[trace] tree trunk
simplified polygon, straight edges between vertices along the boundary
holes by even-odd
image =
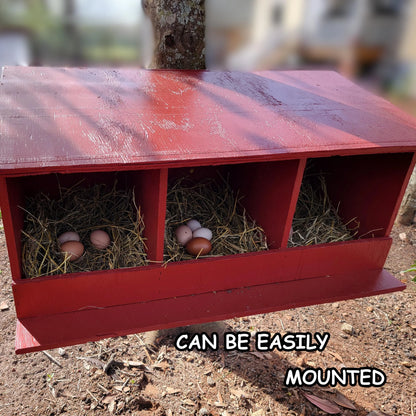
[[[406,10],[403,27],[402,38],[399,45],[397,60],[401,69],[396,72],[397,76],[394,87],[397,92],[404,96],[416,97],[416,51],[414,47],[414,39],[416,35],[416,28],[415,24],[416,18],[416,0],[411,0],[408,4]],[[414,219],[416,208],[416,170],[414,170],[408,185],[397,219],[398,222],[405,225],[410,225]]]
[[[63,29],[66,36],[66,45],[65,56],[69,63],[73,65],[77,65],[81,64],[83,60],[82,58],[81,43],[78,29],[76,21],[76,0],[65,0],[64,7],[64,16]]]
[[[204,0],[175,1],[171,0],[142,0],[143,9],[152,22],[154,34],[155,47],[152,60],[148,68],[157,69],[205,69],[205,4]],[[204,332],[208,334],[217,333],[220,340],[229,327],[223,322],[214,322],[210,323],[162,330],[150,331],[145,334],[145,344],[157,346],[160,339],[168,336],[172,337],[184,332],[195,333],[200,333]]]
[[[185,1],[163,0],[142,0],[143,9],[152,22],[154,34],[155,48],[152,61],[149,67],[156,69],[205,69],[205,4],[204,0],[191,0]]]
[[[414,170],[411,177],[403,199],[402,203],[397,220],[400,223],[404,225],[410,225],[414,220],[416,209],[416,170]]]

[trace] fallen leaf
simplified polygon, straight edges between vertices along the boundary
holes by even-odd
[[[327,352],[337,359],[338,361],[343,362],[343,360],[341,356],[337,353],[333,351],[326,349],[325,351]]]
[[[165,371],[170,368],[170,364],[168,362],[164,361],[161,361],[163,362],[153,364],[152,367],[152,368],[160,370]]]
[[[250,355],[251,354],[257,357],[258,358],[263,359],[267,358],[264,353],[262,353],[255,351],[250,351]]]
[[[341,410],[337,405],[330,401],[304,392],[302,392],[306,399],[319,408],[327,413],[332,414],[337,414],[341,412]]]
[[[104,369],[103,368],[105,367],[105,363],[102,361],[101,360],[89,357],[78,357],[76,358],[84,361],[84,363],[89,363],[98,368]]]
[[[124,413],[122,411],[124,408],[126,404],[124,401],[122,401],[117,403],[117,407],[116,409],[118,414]]]
[[[316,362],[312,361],[306,361],[306,366],[313,368],[317,367],[317,366]]]
[[[192,400],[188,399],[185,399],[181,402],[183,403],[190,406],[195,406],[195,404]]]
[[[253,396],[247,393],[242,390],[238,389],[239,390],[234,389],[230,389],[230,393],[232,394],[239,399],[243,398],[252,399],[253,397]]]
[[[124,364],[128,367],[133,367],[145,370],[150,372],[151,371],[149,367],[144,364],[143,362],[139,361],[125,361]]]
[[[0,309],[1,311],[5,311],[9,309],[9,305],[4,301],[3,300],[0,304]]]
[[[346,408],[353,410],[357,410],[353,403],[346,398],[345,396],[338,392],[337,392],[336,396],[333,399],[334,402],[343,407]]]
[[[338,393],[332,388],[323,387],[319,389],[321,390],[320,391],[329,393],[333,394]],[[308,389],[304,387],[303,389],[306,390]]]
[[[264,359],[269,359],[269,360],[273,359],[273,354],[269,352],[250,351],[249,351],[249,353],[257,357],[257,358]]]
[[[116,403],[114,400],[109,404],[108,409],[109,413],[112,413],[110,414],[114,413],[116,405]]]
[[[102,401],[103,404],[109,404],[114,401],[117,397],[117,395],[108,395],[104,397]]]
[[[266,415],[264,410],[262,409],[260,409],[252,413],[252,416],[264,416]]]
[[[172,387],[168,387],[166,388],[166,392],[167,394],[171,394],[173,395],[181,392],[181,390],[180,389],[170,388]]]
[[[349,335],[352,335],[354,333],[354,329],[352,325],[345,322],[344,322],[341,327],[341,331]]]

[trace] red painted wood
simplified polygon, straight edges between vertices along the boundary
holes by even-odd
[[[163,261],[164,237],[164,229],[166,209],[167,173],[167,169],[153,169],[155,170],[140,171],[134,177],[133,183],[135,191],[137,206],[141,208],[145,224],[144,235],[146,239],[147,253],[149,260],[156,261]]]
[[[376,236],[388,236],[397,211],[397,204],[408,179],[408,173],[412,166],[413,153],[403,153],[402,154],[370,155],[364,155],[345,157],[326,158],[312,161],[318,171],[320,168],[324,172],[331,201],[336,205],[340,202],[339,209],[341,217],[348,221],[353,218],[357,218],[360,225],[358,233],[367,237]]]
[[[299,248],[213,258],[201,259],[168,264],[166,267],[158,265],[139,268],[73,274],[22,280],[13,285],[16,313],[19,318],[111,306],[227,289],[328,275],[337,275],[340,271],[353,274],[366,270],[382,269],[391,244],[391,239],[383,238]]]
[[[292,227],[292,221],[294,217],[295,212],[303,177],[307,160],[305,159],[300,159],[297,172],[295,181],[293,185],[293,189],[292,194],[290,200],[289,211],[288,209],[287,219],[283,233],[282,240],[282,247],[287,247],[289,237]]]
[[[23,195],[20,188],[14,186],[14,183],[12,179],[7,179],[0,176],[0,205],[4,227],[12,276],[15,281],[22,277],[21,264],[21,240],[20,236],[23,225],[23,211],[18,207],[23,205]]]
[[[220,182],[222,178],[229,178],[230,184],[234,190],[238,190],[241,204],[253,220],[263,228],[267,238],[268,248],[273,249],[287,246],[287,238],[290,228],[285,229],[287,218],[293,216],[304,166],[304,161],[296,160],[274,161],[218,166],[206,166],[169,169],[169,181],[171,185],[178,179],[186,178],[187,182],[191,185],[212,177]],[[283,237],[286,230],[287,236]]]
[[[20,236],[23,224],[24,211],[20,208],[25,208],[24,197],[33,196],[40,192],[47,194],[52,198],[59,198],[60,190],[80,184],[87,187],[97,184],[105,184],[112,188],[116,180],[118,187],[125,189],[135,189],[136,203],[145,219],[144,235],[148,252],[149,260],[163,261],[164,218],[166,205],[167,169],[148,170],[125,171],[119,172],[96,172],[65,174],[49,174],[7,178],[3,184],[4,210],[4,221],[12,226],[6,225],[6,231],[10,234],[7,239],[10,243],[9,254],[12,271],[15,280],[22,278],[21,263],[21,247],[21,240]]]
[[[416,165],[416,154],[411,154],[412,158],[409,166],[398,194],[396,198],[395,204],[392,211],[390,215],[390,220],[386,228],[386,235],[390,235],[396,219],[405,193],[411,176]]]
[[[234,173],[231,179],[235,189],[239,189],[244,197],[241,202],[249,214],[265,231],[267,238],[268,248],[274,249],[286,246],[287,242],[284,238],[285,227],[292,201],[292,193],[295,193],[295,199],[297,199],[297,192],[294,185],[298,178],[299,166],[299,160],[286,161],[255,163],[244,164],[235,166]]]
[[[15,352],[22,353],[98,340],[103,338],[123,335],[156,329],[186,325],[225,319],[292,308],[367,296],[403,290],[406,286],[385,271],[374,270],[358,272],[353,274],[337,274],[332,276],[290,281],[200,294],[127,305],[98,309],[20,319],[17,324]]]
[[[374,96],[333,72],[321,71],[258,72],[251,73],[198,71],[151,71],[135,69],[79,69],[10,67],[3,70],[0,82],[0,134],[2,138],[0,149],[0,173],[17,174],[36,170],[42,172],[128,169],[137,164],[154,165],[195,165],[231,162],[280,158],[294,158],[326,155],[407,151],[415,149],[416,121],[384,100]]]
[[[415,161],[416,141],[416,121],[387,102],[366,92],[333,72],[235,72],[36,68],[5,68],[0,78],[0,199],[14,283],[13,290],[18,318],[16,348],[19,353],[146,330],[213,320],[401,290],[404,286],[382,269],[391,244],[388,236]],[[121,187],[134,188],[137,201],[144,215],[149,260],[162,261],[167,183],[188,173],[196,181],[218,172],[230,175],[231,183],[244,194],[247,211],[264,228],[273,251],[263,252],[144,267],[22,280],[20,234],[23,222],[24,197],[41,191],[58,195],[58,185],[71,186],[83,178],[85,184],[118,182]],[[327,172],[329,194],[334,203],[341,202],[340,211],[345,218],[358,217],[362,233],[382,228],[372,233],[380,238],[310,247],[285,249],[306,161],[312,157],[317,168]]]

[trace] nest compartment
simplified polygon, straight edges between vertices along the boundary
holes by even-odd
[[[306,246],[311,245],[329,243],[352,240],[357,236],[359,225],[355,218],[350,219],[348,222],[344,223],[339,214],[339,206],[334,206],[329,197],[326,184],[325,177],[323,174],[316,174],[306,171],[301,186],[292,225],[293,232],[288,242],[288,247]]]
[[[202,226],[210,229],[213,234],[212,241],[212,251],[207,255],[199,257],[213,257],[268,250],[264,230],[249,217],[240,201],[245,198],[233,190],[229,182],[229,178],[224,178],[218,174],[217,178],[208,178],[194,184],[188,177],[179,178],[169,187],[167,197],[164,261],[168,262],[195,259],[195,257],[188,254],[184,248],[177,243],[175,232],[176,228],[191,219],[195,219],[200,222]]]
[[[110,189],[106,185],[100,184],[89,187],[82,187],[80,182],[70,188],[59,188],[60,195],[58,199],[52,199],[43,192],[26,199],[25,219],[22,234],[22,262],[24,275],[28,278],[78,272],[115,269],[129,267],[143,266],[148,263],[145,248],[145,244],[142,234],[144,227],[143,217],[134,200],[134,190],[118,190],[116,181]],[[60,250],[57,237],[67,231],[74,231],[78,233],[84,246],[84,254],[80,259],[74,262],[69,261]],[[102,229],[110,235],[111,243],[107,249],[99,250],[93,247],[89,239],[90,232],[97,229]]]

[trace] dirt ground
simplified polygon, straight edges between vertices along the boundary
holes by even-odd
[[[327,414],[312,403],[314,396],[336,402],[342,415],[395,415],[412,416],[416,413],[416,284],[411,281],[412,275],[400,273],[416,260],[416,227],[395,226],[393,233],[394,243],[386,265],[389,271],[408,285],[405,291],[393,294],[284,311],[230,320],[224,323],[232,331],[267,332],[284,334],[290,332],[330,333],[330,340],[323,352],[260,352],[254,349],[250,352],[225,351],[189,352],[177,351],[173,337],[163,337],[157,349],[145,346],[146,334],[139,334],[48,351],[54,362],[41,352],[18,356],[14,352],[15,313],[10,283],[11,279],[3,230],[0,233],[0,303],[1,307],[0,318],[0,415],[159,415],[255,415],[312,415]],[[372,367],[382,370],[388,378],[383,387],[337,386],[333,388],[315,386],[304,388],[284,386],[285,371],[290,367],[330,369]],[[406,233],[406,238],[400,240],[399,233]]]

